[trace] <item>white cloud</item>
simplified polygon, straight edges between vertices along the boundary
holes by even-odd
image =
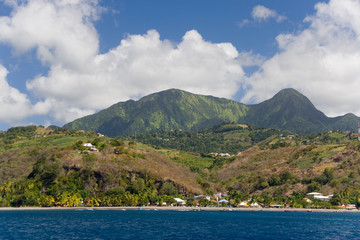
[[[247,19],[243,19],[243,20],[237,23],[237,25],[240,29],[241,28],[249,24],[251,22]]]
[[[159,34],[156,30],[151,30],[143,35],[130,35],[123,39],[117,47],[104,54],[99,54],[98,45],[98,35],[93,25],[94,21],[102,9],[98,6],[96,1],[84,0],[33,0],[29,1],[19,1],[10,17],[0,17],[0,41],[11,44],[19,54],[35,49],[38,57],[44,65],[50,66],[47,74],[28,81],[26,85],[29,92],[38,99],[44,99],[32,108],[42,114],[50,113],[57,121],[66,122],[107,107],[117,102],[140,97],[156,91],[172,88],[177,88],[201,94],[209,94],[229,98],[235,94],[244,78],[241,62],[252,62],[249,55],[244,54],[239,57],[239,53],[231,43],[212,43],[204,40],[196,30],[187,31],[180,43],[173,43],[167,40],[161,40]]]
[[[41,0],[31,0],[29,1],[10,1],[14,9],[10,17],[0,17],[0,42],[10,43],[18,54],[28,51],[32,49],[36,49],[38,58],[45,64],[53,66],[62,66],[68,68],[84,68],[88,60],[98,52],[98,39],[96,31],[92,24],[92,20],[96,19],[101,9],[96,7],[96,1],[88,0],[59,0],[55,1]]]
[[[286,19],[286,17],[278,14],[277,12],[266,7],[262,5],[258,5],[254,7],[252,11],[252,18],[257,21],[265,21],[271,18],[272,18],[276,19],[277,22],[280,22]]]
[[[132,98],[137,98],[153,92],[171,88],[178,88],[197,93],[214,95],[228,98],[235,94],[244,76],[237,50],[229,43],[222,43],[216,44],[205,41],[197,31],[193,30],[186,33],[179,44],[174,44],[166,40],[161,40],[158,31],[150,30],[144,35],[130,35],[121,41],[120,45],[107,53],[94,56],[88,63],[89,67],[86,71],[72,70],[61,67],[52,67],[48,75],[39,77],[27,83],[28,89],[40,96],[48,99],[52,99],[58,104],[62,101],[63,107],[59,106],[58,109],[66,109],[71,105],[75,107],[73,112],[61,116],[69,116],[60,120],[67,121],[83,114],[107,107],[114,103]],[[249,56],[242,56],[241,60],[245,61]]]
[[[33,0],[16,2],[14,9],[10,17],[0,17],[0,41],[11,45],[18,54],[35,49],[40,60],[49,67],[49,72],[27,82],[28,90],[35,99],[42,99],[33,105],[27,96],[9,85],[6,79],[7,70],[0,65],[0,102],[3,106],[0,111],[0,121],[5,122],[17,121],[34,114],[49,114],[56,120],[64,123],[107,107],[117,102],[137,98],[153,92],[171,88],[177,88],[197,93],[229,98],[235,94],[240,87],[245,87],[248,91],[242,100],[244,102],[257,102],[268,99],[281,89],[291,87],[298,89],[312,100],[319,109],[331,116],[352,112],[360,116],[360,111],[357,105],[360,95],[356,92],[360,85],[360,1],[348,0],[334,0],[316,5],[316,14],[305,19],[311,26],[296,34],[282,34],[277,37],[280,52],[268,60],[251,52],[238,52],[231,43],[214,43],[204,40],[196,30],[187,31],[179,43],[163,40],[155,29],[141,35],[127,35],[118,46],[103,54],[98,53],[98,36],[93,24],[101,10],[96,1],[84,0]],[[242,66],[261,65],[261,70],[246,79]],[[267,20],[266,14],[257,13],[257,19]]]
[[[318,108],[330,116],[334,116],[352,112],[360,116],[359,102],[360,95],[357,91],[360,87],[360,1],[348,0],[331,0],[328,4],[320,3],[316,5],[316,14],[305,19],[310,23],[310,27],[297,34],[281,34],[276,38],[281,52],[264,62],[260,71],[249,78],[248,85],[249,90],[242,100],[246,102],[258,102],[267,99],[283,88],[292,87],[297,89],[310,98]]]
[[[22,119],[28,116],[37,114],[41,114],[43,109],[40,103],[35,106],[32,106],[27,96],[9,85],[6,78],[8,72],[4,66],[0,65],[0,122],[11,123]]]

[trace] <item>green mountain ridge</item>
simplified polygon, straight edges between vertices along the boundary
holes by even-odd
[[[168,90],[148,95],[137,101],[131,100],[124,102],[120,102],[95,114],[78,119],[64,125],[64,128],[71,130],[79,129],[87,131],[95,131],[113,137],[117,136],[132,135],[139,133],[155,132],[161,130],[188,130],[195,131],[211,127],[226,122],[242,123],[252,125],[269,128],[274,128],[291,131],[300,134],[306,134],[334,129],[345,131],[355,131],[360,118],[353,114],[349,114],[333,118],[328,117],[320,111],[316,109],[309,99],[294,89],[283,89],[272,98],[258,104],[252,105],[246,105],[232,100],[210,96],[194,94],[185,91],[174,89]]]
[[[259,126],[270,128],[276,128],[289,130],[298,133],[303,133],[320,132],[326,130],[333,129],[330,125],[330,119],[325,116],[321,111],[317,110],[308,98],[293,89],[284,89],[278,93],[272,98],[261,103],[252,106],[246,119],[246,121]]]

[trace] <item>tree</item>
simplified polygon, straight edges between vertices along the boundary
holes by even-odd
[[[187,198],[186,205],[187,206],[191,206],[189,207],[193,206],[196,206],[196,202],[194,198],[189,198],[188,200]]]
[[[129,191],[133,194],[138,194],[144,190],[146,186],[145,185],[144,179],[140,178],[138,178],[126,189]]]
[[[166,182],[164,183],[163,183],[159,191],[160,194],[163,195],[175,195],[177,194],[177,190],[175,186],[171,183],[170,182]]]
[[[319,182],[313,181],[307,186],[307,191],[310,192],[318,191],[319,190],[321,186]]]
[[[203,207],[205,207],[209,205],[210,203],[207,199],[203,198],[199,200],[199,205]]]
[[[273,199],[268,195],[262,195],[260,199],[262,200],[260,200],[264,207],[265,206],[269,206],[273,203]]]
[[[126,193],[125,191],[124,198],[124,203],[129,206],[134,206],[138,205],[138,199],[139,199],[138,195],[134,194],[131,194],[128,190]]]
[[[44,194],[43,193],[40,197],[40,205],[44,207],[49,207],[54,205],[55,204],[55,200],[53,196]]]

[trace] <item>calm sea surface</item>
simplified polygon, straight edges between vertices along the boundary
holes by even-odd
[[[360,213],[282,212],[229,212],[203,211],[199,212],[187,211],[149,211],[141,210],[137,211],[103,210],[90,211],[86,210],[53,210],[25,211],[0,211],[0,239],[360,239]]]

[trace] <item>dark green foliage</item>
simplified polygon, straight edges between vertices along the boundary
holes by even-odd
[[[83,141],[79,140],[81,141],[78,141],[75,143],[74,148],[80,150],[84,150],[85,148],[83,146]]]
[[[140,134],[136,136],[136,140],[151,145],[166,148],[177,149],[185,151],[199,153],[206,157],[210,157],[209,153],[213,152],[235,154],[241,151],[243,151],[268,138],[271,136],[287,135],[291,134],[290,132],[271,129],[266,129],[253,126],[249,126],[236,124],[228,124],[224,123],[211,128],[195,132],[174,130],[176,131],[162,131],[154,133]],[[277,145],[287,145],[285,143]],[[135,139],[132,137],[125,137],[128,138]]]
[[[114,138],[113,137],[110,141],[110,144],[113,146],[123,146],[124,145],[124,141]]]
[[[289,172],[287,171],[284,172],[280,174],[280,180],[282,184],[283,182],[283,184],[287,182],[297,181],[295,176]]]
[[[36,128],[36,126],[28,126],[24,127],[15,127],[8,129],[8,130],[6,134],[9,135],[13,135],[27,137],[31,137],[35,134]]]
[[[100,132],[109,136],[134,135],[139,133],[152,132],[162,130],[174,130],[179,129],[196,131],[201,129],[208,128],[223,122],[238,122],[244,115],[247,110],[246,106],[231,100],[222,99],[208,96],[197,95],[174,89],[157,93],[145,97],[136,102],[131,100],[126,102],[116,104],[96,114],[79,119],[65,125],[67,129],[80,129]]]
[[[142,192],[143,190],[144,192],[145,187],[146,187],[144,179],[141,178],[137,178],[135,181],[130,184],[126,190],[131,192],[133,194],[138,194]]]
[[[308,192],[312,192],[319,191],[319,190],[321,186],[322,185],[318,182],[314,181],[312,182],[308,185],[307,190]]]
[[[175,195],[177,194],[177,190],[175,186],[170,182],[164,182],[161,186],[159,192],[160,194],[165,195]]]
[[[188,200],[187,198],[186,205],[187,206],[196,206],[196,203],[194,198],[189,198]]]

